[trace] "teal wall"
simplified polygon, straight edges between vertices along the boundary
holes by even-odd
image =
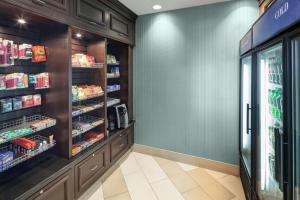
[[[137,21],[136,30],[136,46],[134,50],[134,113],[136,121],[135,132],[135,143],[141,144],[193,155],[238,165],[238,127],[239,115],[238,110],[239,106],[239,41],[258,17],[257,0],[235,0],[229,2],[191,8],[155,14],[140,16]]]

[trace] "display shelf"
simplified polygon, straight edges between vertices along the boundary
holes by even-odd
[[[104,92],[98,95],[87,97],[83,99],[72,100],[73,103],[81,102],[84,101],[89,100],[100,97],[104,96]]]
[[[77,69],[103,69],[104,68],[104,64],[100,65],[96,66],[98,65],[89,67],[81,66],[72,66],[72,68]]]
[[[87,115],[85,116],[79,117],[79,118],[73,121],[73,127],[72,134],[72,138],[79,136],[95,128],[100,125],[104,124],[104,119],[91,116]]]
[[[96,144],[96,143],[100,143],[105,141],[105,138],[104,138],[100,140],[94,140],[90,142],[86,142],[86,144],[82,147],[80,151],[72,154],[73,158],[74,157],[79,154],[90,148],[92,146]],[[73,144],[76,145],[76,144],[77,143]]]
[[[10,145],[5,146],[0,148],[0,152],[11,151],[13,151],[14,155],[14,156],[13,160],[0,166],[0,172],[3,172],[19,164],[36,156],[46,151],[55,146],[56,142],[54,139],[52,143],[49,143],[48,138],[37,135],[34,136],[29,138],[27,138],[36,142],[36,144],[41,144],[42,142],[42,146],[37,145],[37,148],[33,149],[30,153],[25,153],[25,154],[11,149]],[[45,145],[44,141],[48,142]]]
[[[99,103],[95,102],[89,102],[88,104],[76,106],[73,106],[72,117],[74,117],[90,112],[95,110],[99,108],[101,108],[105,105],[104,104],[103,102]]]
[[[35,106],[24,108],[18,110],[14,110],[9,112],[1,113],[0,116],[0,121],[5,121],[22,117],[23,116],[29,115],[35,113],[40,113],[41,111],[41,105],[36,105],[38,106]]]
[[[110,75],[112,74],[107,74],[107,79],[116,79],[120,78],[120,76]]]
[[[0,98],[13,97],[18,96],[29,95],[39,93],[44,93],[50,90],[48,89],[50,88],[36,89],[32,86],[32,87],[16,89],[6,90],[0,90]]]
[[[113,66],[120,65],[120,63],[118,62],[116,63],[107,63],[108,66]]]
[[[107,107],[110,107],[120,103],[121,102],[120,99],[110,98],[108,96],[107,101]]]
[[[120,89],[116,89],[112,90],[107,90],[107,93],[111,93],[120,91]]]
[[[0,123],[0,144],[2,144],[10,141],[16,138],[22,137],[41,131],[54,126],[56,125],[56,120],[45,116],[39,115],[35,115],[31,116],[25,116],[22,118],[6,122]],[[24,132],[17,134],[12,132],[21,129],[25,129],[28,131],[22,131]],[[35,125],[39,125],[38,127]]]

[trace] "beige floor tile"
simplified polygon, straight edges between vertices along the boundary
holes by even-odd
[[[157,199],[150,185],[147,180],[147,179],[141,171],[140,171],[129,174],[125,175],[124,174],[125,179],[128,189],[130,195],[132,199],[133,200],[157,200]]]
[[[128,174],[139,171],[140,169],[135,158],[133,154],[130,154],[126,160],[121,163],[120,167],[123,174]]]
[[[130,193],[125,192],[127,193],[125,193],[118,195],[105,199],[106,200],[131,200],[131,198],[129,194]]]
[[[231,192],[214,178],[209,174],[207,173],[205,169],[200,168],[188,172],[188,173],[200,186],[213,200],[230,200],[234,198],[236,196]]]
[[[199,167],[191,165],[179,162],[176,163],[185,171],[190,171],[194,169],[197,169]]]
[[[123,175],[119,167],[117,170],[112,173],[112,175],[107,178],[107,179],[103,184],[103,192],[104,198],[110,197],[127,192],[128,191],[127,188]]]
[[[138,160],[143,158],[147,158],[152,157],[152,156],[144,154],[143,154],[136,152],[132,152],[131,154]]]
[[[144,158],[137,160],[137,161],[140,167],[150,183],[156,182],[157,181],[162,180],[167,178],[167,176],[156,161],[155,161],[153,157],[146,157],[148,158]]]
[[[226,176],[228,176],[228,174],[223,173],[216,171],[206,169],[207,172],[216,179],[218,179],[222,178]]]
[[[212,200],[204,190],[199,187],[197,188],[196,188],[187,192],[183,193],[183,196],[185,200]]]
[[[230,175],[225,177],[217,180],[221,183],[237,197],[238,197],[239,200],[245,200],[245,197],[243,189],[240,178]]]
[[[182,196],[177,190],[170,180],[169,179],[165,179],[165,180],[160,181],[153,184],[152,183],[152,187],[156,194],[159,200],[184,200]]]
[[[198,187],[198,185],[182,168],[175,162],[168,160],[157,158],[155,158],[161,167],[168,176],[169,178],[173,183],[176,187],[178,191],[182,193]]]
[[[169,177],[172,177],[177,175],[178,174],[182,173],[183,170],[174,162],[169,160],[157,157],[153,158],[156,160],[158,164],[162,167]]]
[[[240,200],[240,199],[236,197],[231,200]]]

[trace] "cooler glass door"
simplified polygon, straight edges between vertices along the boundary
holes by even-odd
[[[294,200],[300,200],[300,73],[300,35],[299,37],[292,40],[292,59],[293,81],[293,110],[292,108],[293,116],[293,144],[294,142],[293,157],[294,157],[293,161],[294,193]]]
[[[252,58],[253,57],[249,56],[242,59],[241,74],[242,77],[241,82],[242,89],[241,92],[241,132],[242,130],[241,137],[241,150],[242,158],[246,166],[248,174],[251,178],[251,76],[252,62]]]
[[[258,123],[259,127],[258,138],[258,149],[257,153],[258,173],[258,185],[257,189],[260,200],[278,200],[283,199],[283,174],[282,170],[283,138],[283,89],[282,85],[283,79],[282,44],[279,44],[263,51],[258,54],[258,84],[259,119]]]

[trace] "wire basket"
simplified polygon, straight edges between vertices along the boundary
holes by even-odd
[[[38,155],[46,151],[55,146],[56,142],[54,139],[52,143],[49,143],[48,138],[39,135],[35,135],[35,136],[28,138],[29,139],[35,141],[37,144],[37,148],[33,149],[30,153],[22,153],[11,149],[10,145],[4,146],[0,148],[0,152],[11,151],[14,153],[14,157],[13,160],[7,163],[2,164],[2,166],[0,162],[0,172],[3,172],[21,163]],[[43,144],[40,148],[39,144],[45,142],[43,141],[47,141],[47,144]]]
[[[7,142],[11,140],[19,137],[23,137],[42,130],[52,127],[56,125],[56,120],[45,116],[39,115],[33,115],[31,116],[25,116],[22,118],[17,119],[6,122],[0,123],[0,144]],[[23,128],[28,128],[32,130],[32,131],[21,134],[14,135],[10,133],[8,134],[4,134],[8,131],[14,131]],[[32,126],[35,124],[43,122],[42,121],[46,122],[41,125],[44,125],[37,128],[36,126]]]
[[[98,126],[104,123],[104,119],[91,116],[87,115],[83,116],[82,116],[73,121],[73,124],[72,137],[76,137]]]

